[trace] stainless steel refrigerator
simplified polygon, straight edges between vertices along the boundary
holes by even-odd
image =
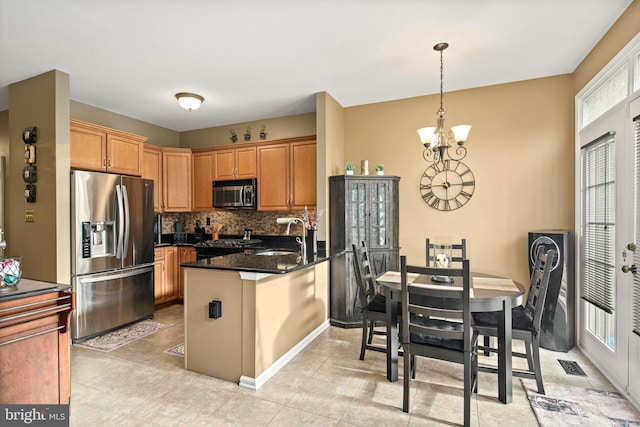
[[[153,315],[154,305],[153,264],[154,260],[153,227],[153,181],[134,177],[87,171],[71,171],[72,265],[72,284],[76,297],[76,307],[72,319],[72,340],[78,342],[112,329]]]

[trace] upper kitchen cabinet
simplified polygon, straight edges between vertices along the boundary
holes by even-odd
[[[162,159],[163,157],[163,200],[165,212],[190,212],[192,208],[193,159],[191,150],[178,148],[163,148]]]
[[[79,169],[115,173],[137,176],[141,176],[142,172],[143,145],[147,138],[140,136],[77,120],[71,118],[70,125],[70,160],[72,168]]]
[[[162,149],[163,148],[148,144],[144,144],[143,157],[142,177],[146,179],[150,179],[154,181],[154,212],[162,212],[164,208],[163,197],[163,176],[162,169],[163,165],[162,154]]]
[[[251,146],[227,147],[213,150],[214,172],[214,180],[227,180],[252,178],[256,178],[256,146],[252,144]]]
[[[199,212],[212,210],[212,182],[214,178],[214,165],[216,152],[210,148],[204,149],[193,149],[193,156],[193,211]]]
[[[316,206],[316,145],[315,136],[292,139],[258,147],[257,157],[258,161],[258,211],[275,211],[300,210],[307,206]]]

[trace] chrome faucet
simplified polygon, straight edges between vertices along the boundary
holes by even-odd
[[[4,232],[2,228],[0,226],[0,249],[5,249],[6,247],[6,242],[4,239]]]
[[[287,224],[285,234],[289,236],[291,225],[297,222],[300,222],[302,231],[300,237],[296,237],[296,242],[300,244],[301,248],[301,252],[303,256],[306,256],[306,247],[305,230],[306,228],[304,222],[301,218],[293,217],[289,218],[277,218],[277,224]]]

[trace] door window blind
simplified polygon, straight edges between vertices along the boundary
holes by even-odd
[[[636,244],[640,243],[640,169],[640,116],[634,118],[633,122],[634,126],[635,162],[635,187],[634,191],[635,197],[634,205],[635,219],[635,240]],[[633,274],[633,332],[640,336],[640,273]],[[636,250],[633,255],[633,262],[636,266],[640,266],[640,250]]]
[[[581,262],[582,279],[581,284],[581,298],[611,314],[615,308],[615,253],[614,249],[615,225],[615,133],[607,133],[581,149],[582,171],[583,213],[582,234],[583,238]]]

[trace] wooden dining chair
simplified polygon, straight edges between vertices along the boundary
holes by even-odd
[[[419,356],[455,362],[463,365],[464,377],[464,426],[470,426],[472,392],[477,391],[477,336],[472,327],[470,307],[470,277],[469,260],[461,260],[462,268],[440,268],[407,266],[405,256],[401,256],[401,302],[402,324],[402,345],[404,353],[403,404],[403,411],[408,413],[410,381],[415,377],[415,356]],[[426,277],[439,276],[450,276],[456,279],[456,285],[446,285],[434,283],[424,284],[408,283],[408,273],[417,273]],[[451,302],[456,300],[460,303],[452,305]]]
[[[466,239],[462,238],[460,243],[454,243],[451,245],[452,251],[451,261],[455,263],[459,266],[462,260],[467,258],[466,253]],[[428,238],[426,238],[426,266],[434,266],[436,253],[435,252],[437,244],[432,241]]]
[[[353,253],[353,263],[356,281],[358,289],[358,299],[362,315],[362,340],[361,345],[360,360],[364,360],[366,350],[378,351],[386,353],[386,345],[378,344],[373,344],[373,335],[386,335],[386,325],[387,321],[386,304],[386,297],[376,291],[375,282],[375,275],[366,243],[362,241],[361,246],[352,245]],[[384,327],[384,330],[378,329],[380,327]]]
[[[525,345],[525,353],[513,352],[511,356],[526,358],[528,363],[528,371],[513,370],[513,376],[536,379],[539,394],[545,394],[541,370],[539,345],[540,341],[540,330],[547,289],[555,251],[550,249],[545,254],[541,249],[537,254],[531,278],[526,304],[512,309],[512,339],[523,340]],[[485,336],[485,344],[478,348],[488,353],[497,352],[497,349],[486,345],[486,337],[498,337],[497,326],[498,321],[496,312],[473,313],[474,328],[481,335]],[[497,373],[496,368],[483,366],[479,370]]]

